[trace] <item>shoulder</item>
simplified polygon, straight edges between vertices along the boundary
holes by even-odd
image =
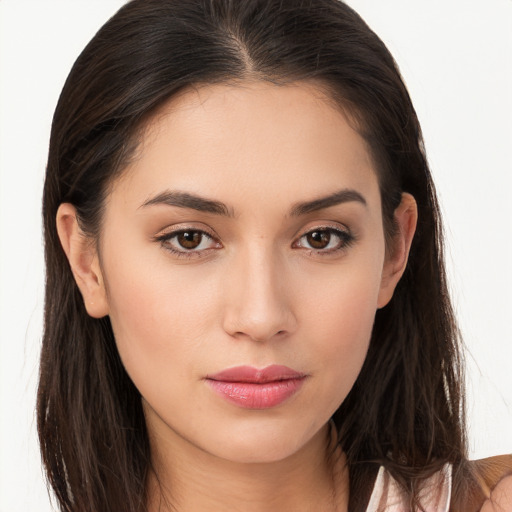
[[[480,512],[508,512],[512,511],[512,474],[502,478],[491,492],[490,496],[484,503]]]
[[[467,462],[454,476],[454,492],[451,509],[455,512],[512,512],[512,454],[498,456]]]
[[[423,481],[418,497],[421,503],[422,509],[427,512],[440,511],[461,512],[512,512],[512,454],[487,458],[474,461],[463,461],[456,465],[447,464],[439,471]],[[408,497],[404,490],[384,467],[380,467],[366,511],[371,512],[380,512],[386,510],[407,511]]]
[[[479,476],[485,490],[486,498],[481,508],[481,512],[489,512],[512,511],[512,455],[507,455],[489,458],[474,462],[477,477]]]

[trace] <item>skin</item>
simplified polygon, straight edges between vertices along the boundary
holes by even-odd
[[[170,100],[148,125],[137,157],[114,184],[107,200],[99,244],[91,243],[79,230],[73,205],[62,204],[57,215],[58,232],[89,314],[98,318],[109,314],[122,362],[143,397],[154,462],[162,488],[157,485],[153,474],[149,481],[150,510],[157,510],[169,487],[177,510],[268,511],[347,510],[348,477],[342,452],[329,458],[329,419],[348,394],[364,363],[376,310],[387,305],[405,268],[417,217],[414,199],[405,193],[395,215],[399,229],[391,247],[385,248],[380,195],[376,172],[366,144],[341,112],[312,83],[277,86],[259,82],[201,86]],[[254,410],[240,408],[211,391],[204,377],[233,366],[248,365],[259,368],[272,364],[283,364],[306,375],[302,387],[290,399],[272,409]],[[224,215],[159,203],[158,198],[169,191],[192,194],[225,204]],[[349,190],[355,192],[365,201],[353,199],[312,211],[297,211],[297,205]],[[181,229],[194,233],[197,247],[184,249],[175,233]]]
[[[512,510],[512,474],[502,479],[491,492],[489,497],[485,502],[480,512],[506,512]]]

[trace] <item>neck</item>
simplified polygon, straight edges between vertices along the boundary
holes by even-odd
[[[158,456],[153,456],[153,469],[148,479],[149,512],[192,512],[208,510],[219,512],[235,511],[246,512],[309,512],[321,510],[325,512],[346,512],[348,505],[348,473],[344,455],[331,438],[330,425],[326,425],[308,444],[286,459],[269,463],[240,463],[218,458],[195,447],[179,436],[165,445],[158,443]]]

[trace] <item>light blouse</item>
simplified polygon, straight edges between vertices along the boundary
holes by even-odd
[[[390,473],[381,466],[378,473],[370,499],[366,512],[411,512],[409,507],[407,498],[402,489]],[[446,463],[441,470],[433,475],[425,481],[419,494],[419,500],[424,512],[449,512],[449,507],[451,498],[452,480],[452,464]]]

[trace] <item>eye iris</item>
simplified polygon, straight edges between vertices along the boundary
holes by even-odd
[[[186,249],[193,249],[197,248],[200,244],[202,239],[202,233],[195,231],[188,231],[177,234],[177,240],[180,245],[181,246]]]
[[[330,241],[331,235],[328,231],[314,231],[307,234],[307,238],[308,244],[312,247],[316,249],[322,249],[328,246]]]

